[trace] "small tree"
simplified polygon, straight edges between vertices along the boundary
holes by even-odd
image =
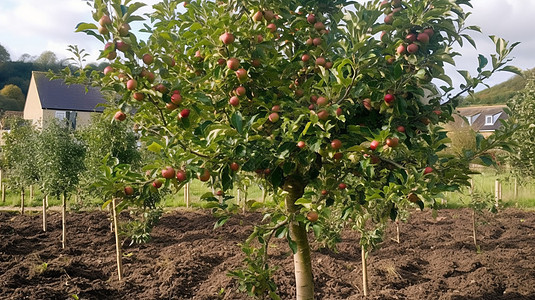
[[[276,205],[265,210],[270,224],[257,227],[248,241],[257,240],[261,245],[258,251],[247,250],[248,261],[269,276],[271,269],[266,262],[268,244],[272,236],[286,238],[294,256],[296,299],[314,299],[314,289],[310,248],[306,231],[311,228],[321,236],[323,219],[330,217],[331,207],[336,207],[342,217],[354,220],[369,219],[380,225],[395,212],[397,203],[409,200],[407,195],[414,194],[413,201],[419,205],[445,190],[454,190],[467,183],[468,164],[478,152],[463,158],[442,154],[448,143],[445,131],[436,124],[449,120],[461,94],[471,91],[496,71],[519,71],[506,65],[509,52],[516,46],[493,36],[497,49],[490,67],[485,56],[479,56],[478,75],[473,77],[466,71],[460,71],[466,81],[459,94],[452,94],[452,82],[444,69],[444,63],[453,64],[456,53],[451,50],[454,43],[474,42],[465,31],[479,28],[465,26],[464,5],[470,5],[469,0],[403,1],[371,1],[363,5],[340,0],[330,1],[261,1],[255,0],[197,1],[188,2],[184,14],[178,8],[178,2],[165,0],[154,6],[145,30],[149,37],[140,41],[130,29],[129,23],[144,19],[134,13],[144,4],[117,0],[93,1],[93,17],[100,25],[81,23],[77,29],[95,37],[105,44],[100,57],[112,60],[104,75],[94,72],[80,76],[80,80],[90,79],[93,84],[122,95],[117,104],[117,120],[131,116],[138,122],[149,149],[161,157],[145,168],[159,171],[167,164],[180,171],[181,177],[166,180],[179,188],[188,180],[197,178],[225,191],[232,189],[236,172],[256,172],[272,194]],[[262,297],[277,293],[269,280],[263,280],[261,292],[254,288],[247,289],[251,295]],[[205,195],[215,209],[230,211],[232,197],[225,197],[220,201],[212,195]],[[442,80],[447,84],[438,90],[431,82],[432,78]],[[240,167],[230,168],[234,161]],[[351,3],[355,10],[346,10]]]
[[[9,121],[8,127],[11,129],[9,133],[5,134],[3,138],[5,144],[1,147],[4,155],[7,171],[8,182],[11,188],[21,190],[21,212],[24,212],[24,194],[25,187],[38,183],[40,179],[40,166],[35,154],[39,153],[37,145],[38,141],[38,131],[27,121],[17,118]]]
[[[62,245],[64,249],[66,245],[66,203],[68,198],[68,194],[74,191],[79,181],[80,173],[85,169],[84,162],[85,149],[81,141],[77,140],[69,126],[64,126],[54,120],[49,122],[39,135],[38,151],[36,156],[38,157],[42,188],[45,194],[58,197],[62,196],[62,225],[63,229],[62,240]]]

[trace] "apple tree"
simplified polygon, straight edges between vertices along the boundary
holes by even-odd
[[[117,121],[132,118],[139,124],[144,144],[159,157],[144,168],[159,174],[176,189],[196,178],[225,192],[231,190],[238,172],[254,173],[269,187],[276,205],[266,210],[266,223],[257,226],[244,244],[250,269],[234,272],[242,281],[242,288],[252,296],[276,298],[276,288],[269,276],[274,270],[268,265],[268,244],[272,237],[285,238],[294,254],[296,299],[314,299],[314,285],[310,248],[307,233],[310,228],[321,239],[328,232],[336,232],[340,223],[330,223],[335,216],[355,222],[361,232],[363,249],[377,239],[381,230],[367,230],[368,219],[379,225],[394,215],[400,202],[413,202],[422,207],[426,199],[432,204],[436,195],[468,184],[469,162],[486,149],[458,156],[443,154],[448,145],[447,133],[437,124],[450,121],[460,95],[471,91],[496,71],[517,71],[507,65],[509,52],[516,46],[496,37],[497,52],[490,61],[481,55],[476,77],[460,71],[466,81],[457,92],[443,66],[455,63],[454,44],[473,43],[468,33],[479,28],[464,26],[469,0],[401,1],[370,1],[364,4],[340,0],[328,1],[308,0],[266,1],[252,0],[192,1],[179,8],[179,2],[166,0],[153,6],[145,18],[135,14],[143,3],[115,0],[92,1],[93,17],[98,24],[80,23],[77,29],[95,37],[103,43],[101,57],[111,60],[103,73],[92,72],[79,77],[105,89],[117,92],[121,97],[117,102]],[[231,196],[223,196],[221,201],[210,195],[204,195],[215,211],[224,212],[235,208]],[[146,20],[143,40],[131,30],[131,22]],[[499,146],[502,139],[491,145]]]

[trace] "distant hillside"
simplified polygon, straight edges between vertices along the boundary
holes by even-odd
[[[521,90],[525,87],[526,83],[526,79],[523,77],[517,75],[512,78],[506,81],[476,93],[473,98],[469,96],[464,99],[461,106],[484,105],[505,104],[516,92]],[[535,68],[524,72],[526,77],[533,76],[535,75]]]

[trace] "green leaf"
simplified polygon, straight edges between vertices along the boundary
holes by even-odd
[[[84,22],[77,24],[75,28],[76,28],[75,32],[79,32],[87,30],[97,30],[98,28],[95,24],[89,23],[82,23]]]
[[[284,176],[282,168],[278,167],[276,167],[271,174],[271,182],[274,187],[280,187],[282,184],[284,180]]]
[[[231,115],[231,124],[241,135],[243,132],[243,121],[241,113],[238,111],[237,111]]]
[[[215,229],[222,226],[228,221],[229,217],[230,216],[223,216],[218,219],[214,225],[214,229]]]
[[[302,198],[298,199],[295,203],[295,205],[298,205],[309,204],[313,201],[309,198]]]
[[[155,142],[152,143],[152,144],[147,147],[147,151],[148,150],[155,153],[160,153],[160,152],[163,147],[159,144]]]
[[[287,239],[290,249],[292,250],[293,254],[297,253],[297,243],[291,239],[290,235],[288,233],[287,238]]]
[[[523,76],[523,73],[521,69],[517,67],[513,66],[507,66],[499,70],[500,71],[510,72],[518,75]]]

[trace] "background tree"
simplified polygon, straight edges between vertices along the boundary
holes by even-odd
[[[11,58],[9,53],[4,46],[0,44],[0,63],[11,61]]]
[[[13,84],[8,84],[3,87],[0,91],[0,95],[23,102],[25,101],[25,97],[21,89],[17,86]]]
[[[465,28],[463,5],[469,5],[469,1],[386,1],[371,1],[363,5],[354,2],[355,11],[345,12],[348,1],[217,1],[189,1],[186,13],[178,13],[177,2],[164,1],[155,5],[147,31],[150,35],[147,40],[140,40],[131,32],[129,23],[143,19],[133,13],[144,4],[111,0],[94,2],[93,18],[99,25],[82,23],[77,28],[95,37],[105,44],[101,56],[113,61],[103,76],[95,71],[90,74],[93,85],[118,92],[122,97],[117,104],[116,120],[123,120],[131,115],[139,125],[148,149],[160,156],[146,168],[166,179],[164,184],[178,189],[188,180],[198,178],[225,192],[232,190],[236,172],[255,172],[272,193],[276,206],[265,209],[270,224],[257,226],[248,241],[258,240],[260,249],[248,242],[248,262],[257,267],[254,273],[269,276],[272,269],[267,264],[269,241],[274,236],[286,239],[294,255],[297,299],[314,299],[311,256],[307,232],[311,228],[319,236],[324,235],[323,221],[331,218],[331,211],[340,212],[341,219],[374,220],[379,226],[395,213],[399,202],[414,202],[423,208],[423,199],[433,204],[434,196],[446,190],[454,190],[467,183],[468,163],[487,148],[461,157],[442,154],[448,142],[445,130],[436,125],[440,122],[449,121],[461,95],[472,90],[497,70],[520,72],[506,65],[507,57],[514,46],[501,39],[493,38],[499,46],[490,66],[486,57],[480,56],[477,76],[461,71],[466,81],[459,94],[454,94],[451,80],[443,68],[445,62],[452,63],[458,54],[451,51],[452,44],[474,41],[464,32],[478,27]],[[276,289],[270,281],[261,286],[251,279],[254,274],[242,272],[246,290],[253,296],[275,295]],[[204,198],[220,213],[231,213],[235,207],[230,196],[223,196],[221,200],[207,193]],[[430,83],[433,78],[441,79],[446,85],[438,89]],[[361,243],[368,245],[372,239],[365,235]]]
[[[523,127],[514,134],[512,139],[517,142],[517,145],[514,152],[510,155],[508,161],[514,171],[519,175],[534,178],[535,174],[535,142],[533,138],[535,131],[535,74],[533,74],[527,78],[527,82],[525,88],[516,94],[508,103],[512,116],[514,116]]]

